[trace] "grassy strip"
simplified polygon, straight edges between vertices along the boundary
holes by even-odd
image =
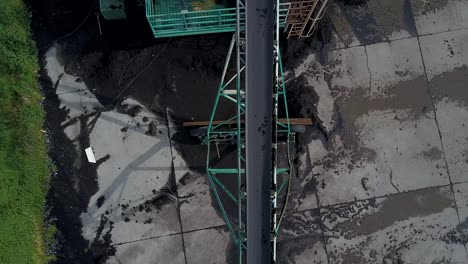
[[[47,167],[48,161],[44,135],[41,131],[44,118],[44,112],[40,104],[41,96],[37,83],[37,76],[38,64],[35,46],[31,38],[28,21],[28,12],[22,0],[0,0],[0,263],[13,263],[17,264],[26,263],[45,263],[47,259],[44,243],[45,231],[43,227],[43,209],[49,172]]]

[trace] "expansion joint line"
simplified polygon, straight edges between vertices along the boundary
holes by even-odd
[[[170,177],[174,177],[174,181],[175,179],[174,158],[173,148],[172,143],[171,136],[170,119],[169,110],[170,109],[166,108],[166,122],[168,134],[168,138],[171,156],[171,173]],[[185,241],[183,233],[184,231],[183,229],[181,216],[180,209],[180,205],[177,193],[176,195],[177,199],[176,198],[177,208],[177,212],[180,230],[182,234],[181,237],[182,242],[182,246],[184,257],[185,264],[187,264],[187,258],[186,254]],[[174,188],[178,188],[175,185]],[[174,183],[172,184],[176,184],[178,183]]]
[[[322,219],[322,208],[319,195],[318,196],[318,192],[315,193],[315,194],[317,202],[319,222],[320,230],[321,230],[324,248],[327,260],[327,263],[331,263],[329,257],[329,253],[327,241],[326,237],[325,232],[326,229]]]
[[[427,89],[428,94],[430,98],[430,101],[434,116],[434,118],[438,132],[440,142],[447,173],[449,179],[450,185],[450,189],[455,207],[459,224],[461,224],[461,220],[460,216],[459,209],[455,195],[454,186],[451,176],[444,145],[437,114],[437,109],[434,101],[434,97],[430,88],[430,81],[427,73],[427,69],[422,51],[419,35],[417,38],[418,42],[418,46],[424,71]],[[465,252],[468,258],[468,250],[466,244],[464,243]]]

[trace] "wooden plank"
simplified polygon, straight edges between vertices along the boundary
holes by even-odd
[[[313,125],[313,121],[312,118],[290,118],[289,120],[291,125],[304,125],[306,126],[311,125],[309,126]],[[279,122],[284,123],[286,122],[286,119],[283,118],[282,120],[280,117]]]
[[[293,125],[303,125],[308,126],[313,124],[312,118],[290,118],[290,124]],[[209,121],[192,121],[188,122],[183,122],[183,126],[186,127],[204,126],[208,126],[209,125]],[[212,124],[217,125],[222,123],[226,121],[217,120],[212,122],[214,123]],[[236,120],[231,120],[233,121],[226,122],[225,124],[236,124]],[[285,118],[281,118],[280,117],[279,122],[283,123],[287,122]],[[244,119],[240,122],[244,123]]]

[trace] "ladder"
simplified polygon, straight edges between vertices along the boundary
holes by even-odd
[[[329,0],[314,0],[310,1],[295,1],[291,2],[286,22],[286,26],[288,29],[288,38],[293,37],[303,38],[310,37],[314,32],[318,23],[323,16],[325,12],[329,2]]]

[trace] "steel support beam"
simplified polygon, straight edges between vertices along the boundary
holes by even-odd
[[[273,62],[274,53],[273,49],[274,19],[274,0],[251,0],[246,2],[246,135],[246,166],[247,188],[247,264],[271,264],[271,206],[272,154],[272,112],[273,90]]]

